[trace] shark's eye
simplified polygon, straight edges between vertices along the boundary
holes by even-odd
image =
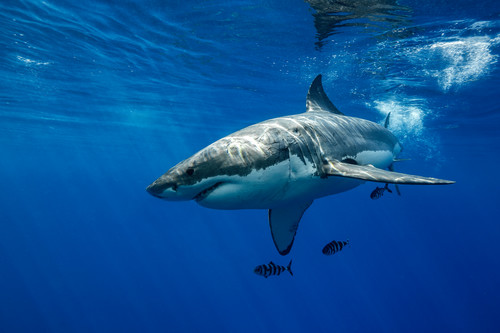
[[[190,168],[189,167],[186,171],[186,173],[190,176],[192,176],[194,172],[194,169]]]

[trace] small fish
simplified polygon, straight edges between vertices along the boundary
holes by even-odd
[[[378,199],[383,196],[384,192],[387,191],[390,193],[392,193],[392,192],[388,187],[388,183],[386,183],[385,187],[381,188],[380,187],[376,187],[376,189],[370,194],[370,198],[373,200],[374,200]]]
[[[290,262],[287,267],[274,264],[271,260],[268,265],[260,265],[255,267],[254,272],[258,275],[264,276],[266,278],[272,275],[280,275],[282,272],[287,271],[293,276],[291,269],[292,260],[290,260]]]
[[[331,242],[324,246],[322,253],[326,255],[332,255],[341,250],[342,250],[342,248],[349,244],[349,240],[345,241],[335,241],[335,240]]]

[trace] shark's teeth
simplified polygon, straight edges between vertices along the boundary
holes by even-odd
[[[193,199],[197,201],[200,201],[204,199],[212,192],[224,182],[218,182],[216,183],[210,187],[204,190],[195,196]]]

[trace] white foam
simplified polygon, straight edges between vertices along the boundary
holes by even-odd
[[[38,61],[20,56],[17,56],[16,58],[23,63],[28,66],[45,66],[50,64],[50,62],[44,62]]]
[[[490,66],[497,61],[497,56],[492,54],[491,47],[498,42],[498,38],[492,38],[485,36],[462,38],[458,40],[444,41],[436,42],[430,45],[428,49],[432,56],[436,56],[441,58],[443,66],[437,69],[429,71],[429,75],[436,77],[441,88],[446,91],[454,87],[459,87],[467,83],[478,79],[488,73]]]
[[[400,100],[390,99],[384,101],[378,100],[374,102],[377,110],[386,117],[389,112],[391,113],[390,117],[389,126],[390,131],[401,141],[405,150],[410,151],[413,158],[416,154],[421,155],[426,159],[432,159],[437,153],[437,145],[440,139],[427,131],[424,124],[426,117],[429,117],[431,112],[427,108],[424,101],[419,99],[400,98]]]
[[[423,107],[419,107],[412,105],[406,105],[404,100],[402,101],[391,100],[383,101],[378,100],[374,102],[377,110],[385,116],[389,113],[391,113],[389,127],[393,133],[394,133],[398,136],[402,136],[406,137],[409,135],[421,135],[424,129],[424,118],[427,112]]]

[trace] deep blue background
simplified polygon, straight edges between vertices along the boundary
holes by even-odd
[[[318,48],[312,8],[302,1],[87,1],[35,1],[4,1],[0,6],[0,316],[0,332],[345,332],[498,332],[500,328],[499,204],[500,82],[500,9],[497,1],[401,1],[405,22],[374,29],[348,25],[339,28]],[[402,186],[402,197],[387,194],[375,202],[368,197],[376,184],[366,184],[350,192],[317,200],[303,217],[291,255],[280,258],[272,243],[265,211],[219,211],[202,208],[191,202],[163,202],[145,193],[145,187],[174,164],[221,137],[250,124],[273,117],[304,112],[307,88],[317,73],[323,73],[326,92],[343,113],[382,122],[387,112],[392,111],[391,129],[403,143],[408,161],[397,165],[399,171],[456,180],[456,185],[434,187]],[[271,260],[285,266],[292,257],[294,274],[265,279],[252,273],[253,267]],[[332,239],[350,239],[351,246],[332,257],[323,256],[320,249]]]

